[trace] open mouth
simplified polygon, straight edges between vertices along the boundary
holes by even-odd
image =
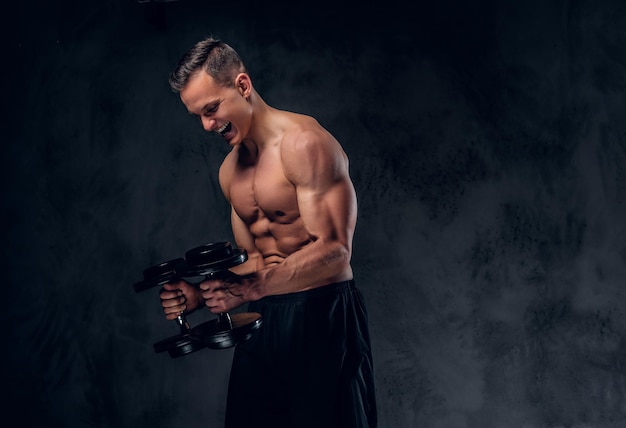
[[[228,132],[232,129],[231,123],[229,122],[228,122],[223,125],[220,128],[216,129],[216,132],[220,134],[223,137],[225,137]]]

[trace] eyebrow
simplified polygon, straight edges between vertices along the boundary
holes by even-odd
[[[215,106],[220,104],[221,102],[220,100],[217,100],[206,103],[200,110],[202,112],[203,112],[209,108],[213,108]],[[196,116],[198,116],[199,115],[189,110],[187,110],[188,114]]]

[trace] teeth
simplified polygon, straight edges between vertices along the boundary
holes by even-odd
[[[215,131],[221,134],[228,128],[229,124],[229,122],[226,123]]]

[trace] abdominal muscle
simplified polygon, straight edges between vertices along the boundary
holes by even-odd
[[[303,220],[296,211],[280,211],[282,215],[269,218],[257,204],[256,209],[247,211],[248,216],[243,219],[254,239],[255,249],[261,256],[251,268],[258,270],[275,267],[283,263],[286,258],[316,241],[316,237],[311,235],[306,229]],[[352,278],[352,269],[348,267],[334,277],[324,279],[324,284],[346,280]],[[323,285],[316,282],[302,288],[301,291]],[[273,214],[277,211],[269,211]]]
[[[302,225],[302,221],[298,218],[297,221],[287,224],[283,224],[271,221],[264,216],[249,227],[255,239],[255,246],[263,258],[264,267],[271,267],[280,264],[285,258],[301,249],[313,241]]]

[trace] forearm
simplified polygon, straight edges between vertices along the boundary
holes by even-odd
[[[253,289],[255,300],[264,296],[296,292],[325,285],[352,278],[352,271],[350,265],[351,252],[349,247],[337,241],[328,242],[318,239],[287,257],[280,263],[270,268],[263,269],[257,272]]]

